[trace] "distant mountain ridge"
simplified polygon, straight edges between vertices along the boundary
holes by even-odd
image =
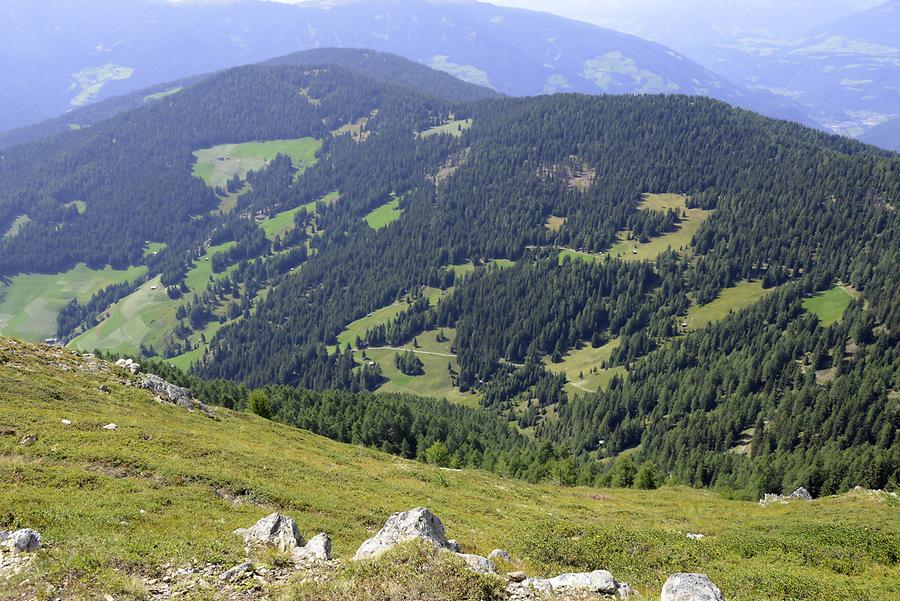
[[[533,95],[549,92],[619,93],[682,93],[707,95],[774,116],[803,121],[804,115],[790,101],[761,91],[751,92],[734,85],[669,48],[639,38],[552,15],[477,3],[399,0],[369,0],[318,6],[294,6],[265,2],[245,2],[230,4],[174,5],[146,0],[125,0],[110,4],[89,0],[75,6],[63,0],[34,3],[29,0],[7,0],[0,57],[6,67],[0,77],[0,132],[61,114],[69,109],[158,84],[237,65],[261,61],[304,49],[330,47],[367,48],[391,52],[509,95]],[[34,23],[46,23],[42,31],[34,31]]]

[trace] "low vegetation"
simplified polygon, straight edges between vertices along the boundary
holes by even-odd
[[[804,301],[803,306],[806,310],[815,314],[819,319],[823,326],[828,326],[840,320],[849,305],[859,294],[851,288],[844,286],[836,286],[828,290],[816,293],[810,298]]]
[[[321,148],[321,141],[308,137],[291,140],[280,140],[234,144],[224,144],[195,151],[196,161],[193,168],[193,175],[202,179],[209,187],[225,189],[229,181],[236,176],[242,180],[246,179],[247,172],[259,170],[279,154],[288,155],[296,168],[301,172],[315,161],[316,152]]]
[[[468,551],[484,554],[496,547],[507,548],[529,573],[548,576],[564,570],[606,568],[652,599],[668,574],[677,571],[706,571],[732,601],[813,597],[819,601],[889,599],[898,594],[898,502],[890,495],[860,491],[816,500],[763,507],[754,502],[727,500],[711,492],[670,485],[654,491],[568,487],[509,480],[476,470],[451,471],[356,446],[342,444],[248,414],[217,408],[217,419],[155,402],[149,393],[121,383],[129,376],[67,352],[0,340],[0,480],[15,485],[0,487],[0,528],[34,527],[44,535],[46,546],[26,573],[0,584],[0,595],[86,597],[146,598],[145,579],[161,576],[164,565],[216,563],[224,570],[242,559],[241,540],[230,533],[277,509],[294,517],[305,535],[324,530],[333,536],[337,558],[346,559],[393,512],[427,504]],[[398,589],[445,600],[420,573],[448,575],[448,593],[489,600],[494,585],[408,546],[373,564],[350,564],[326,584],[305,584],[290,592],[302,599],[362,599],[360,586],[382,591],[387,577]],[[703,540],[688,540],[687,532],[704,534]]]
[[[686,318],[682,321],[688,329],[700,329],[711,323],[725,318],[728,314],[749,306],[757,302],[774,290],[764,288],[761,281],[744,281],[732,287],[723,289],[716,299],[704,305],[692,306]]]
[[[377,230],[381,229],[400,218],[402,212],[399,206],[399,199],[395,197],[386,203],[374,209],[365,216],[364,220],[372,229]]]

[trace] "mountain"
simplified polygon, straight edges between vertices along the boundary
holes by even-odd
[[[900,115],[900,105],[897,101],[900,79],[900,2],[892,0],[877,7],[825,24],[794,38],[745,36],[708,50],[701,59],[705,65],[752,89],[765,90],[791,100],[806,108],[818,125],[826,129],[847,135],[860,136],[870,129]]]
[[[3,531],[32,528],[42,536],[44,548],[37,553],[4,557],[0,565],[0,597],[38,598],[51,588],[59,598],[161,598],[196,595],[232,599],[293,598],[306,600],[414,598],[444,601],[505,599],[506,577],[475,575],[452,555],[412,544],[365,563],[350,561],[356,549],[394,513],[427,504],[466,552],[485,555],[498,546],[513,555],[510,564],[497,560],[498,570],[525,570],[531,577],[604,568],[647,598],[656,598],[668,574],[688,569],[706,572],[730,599],[744,601],[779,595],[788,588],[824,600],[889,598],[898,564],[892,550],[898,538],[895,499],[888,493],[856,491],[832,498],[767,507],[673,485],[654,490],[606,489],[527,483],[472,469],[444,469],[433,452],[428,461],[399,458],[353,440],[350,445],[265,419],[245,410],[246,390],[231,407],[212,406],[213,419],[200,410],[188,411],[139,386],[144,376],[92,357],[0,338],[0,477],[16,485],[0,487]],[[275,511],[292,518],[305,539],[322,530],[332,538],[335,563],[294,563],[288,554],[265,548],[244,551],[242,539],[232,533]],[[361,405],[353,436],[374,436],[364,444],[376,448],[392,428],[379,425],[393,417],[386,409],[404,403],[411,408],[425,401],[380,395]],[[313,422],[341,424],[338,415],[309,398],[277,408],[276,416],[308,413]],[[255,573],[229,582],[218,575],[249,560]],[[545,454],[545,469],[564,475],[566,462]],[[769,554],[771,548],[802,549],[803,553]],[[702,542],[689,540],[683,531],[706,534]],[[851,571],[833,557],[854,557]],[[836,519],[844,536],[833,537]],[[447,437],[453,451],[460,441]],[[440,427],[425,435],[440,437]]]
[[[445,99],[462,101],[496,97],[501,95],[490,89],[467,83],[449,75],[394,55],[365,50],[341,49],[313,49],[273,59],[267,63],[313,66],[324,64],[336,65],[353,72],[383,82],[405,86],[423,93],[435,95]],[[49,136],[66,130],[83,128],[108,119],[118,114],[168,97],[201,81],[206,76],[195,76],[187,79],[161,84],[129,94],[114,97],[72,110],[59,117],[36,124],[0,133],[0,149]]]
[[[860,136],[861,141],[900,152],[900,116],[872,127]]]
[[[178,5],[150,0],[124,0],[113,5],[99,0],[31,2],[27,0],[10,0],[4,3],[0,61],[5,66],[0,75],[0,131],[24,126],[103,99],[235,65],[266,60],[300,50],[325,47],[369,48],[394,53],[509,95],[530,95],[560,91],[594,93],[670,93],[705,94],[776,116],[802,121],[806,118],[790,101],[764,92],[743,90],[665,46],[585,23],[544,14],[471,2],[375,0],[296,6],[256,1]]]
[[[451,101],[315,60],[316,65],[256,64],[215,73],[173,94],[93,125],[10,148],[0,155],[0,275],[0,327],[5,335],[55,339],[83,351],[101,350],[162,360],[215,383],[214,389],[272,386],[289,396],[325,391],[416,393],[478,407],[571,459],[572,478],[601,484],[648,461],[677,481],[729,491],[745,498],[804,485],[816,496],[893,485],[900,467],[893,409],[900,327],[895,298],[900,230],[896,219],[898,155],[695,96],[554,96]],[[525,461],[510,467],[474,442],[464,455],[467,464],[528,479],[547,477]],[[408,455],[412,445],[396,441],[384,450]],[[429,78],[439,90],[447,80]]]

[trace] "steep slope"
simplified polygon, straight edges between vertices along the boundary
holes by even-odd
[[[428,504],[467,551],[485,554],[496,546],[507,548],[525,570],[534,575],[606,567],[651,599],[671,571],[707,571],[731,600],[790,596],[825,600],[889,598],[897,585],[897,500],[890,495],[858,492],[832,498],[764,507],[678,487],[650,491],[604,490],[526,484],[471,470],[447,470],[332,441],[247,414],[215,407],[215,419],[155,400],[150,392],[128,385],[134,378],[125,370],[59,349],[0,339],[0,476],[7,485],[0,487],[0,529],[31,527],[43,534],[45,547],[17,576],[0,581],[0,595],[77,598],[160,598],[159,589],[211,595],[202,580],[243,600],[281,593],[316,599],[298,582],[309,574],[301,570],[282,580],[231,589],[216,576],[244,558],[240,539],[230,533],[275,510],[295,517],[304,536],[323,529],[333,537],[335,556],[344,561],[392,512]],[[467,577],[462,569],[443,569],[446,592],[433,599],[453,599],[453,587]],[[279,575],[289,574],[287,559],[272,552],[254,557]],[[397,557],[398,567],[377,569],[377,574],[422,578],[402,568],[424,560]],[[704,533],[703,541],[688,540],[684,532]]]
[[[4,4],[2,60],[4,88],[0,109],[0,131],[56,116],[66,110],[164,82],[312,48],[331,47],[368,48],[395,53],[507,94],[528,95],[560,91],[595,93],[673,93],[704,94],[760,110],[776,116],[801,120],[805,117],[781,97],[743,90],[666,47],[578,21],[481,3],[399,0],[366,0],[293,6],[256,0],[232,3],[170,3],[147,0],[126,0],[111,7],[105,1],[87,0],[76,5],[63,0],[36,3],[25,0],[10,0]]]
[[[900,152],[900,118],[895,118],[873,127],[861,135],[860,139],[865,142],[878,146]]]
[[[900,114],[897,90],[900,84],[900,3],[892,0],[885,4],[816,28],[797,38],[783,39],[760,37],[745,37],[720,45],[703,63],[752,89],[765,90],[792,100],[807,108],[820,126],[837,133],[856,136]]]

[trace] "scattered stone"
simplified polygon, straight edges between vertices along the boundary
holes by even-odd
[[[38,436],[32,433],[25,436],[20,440],[19,444],[23,446],[28,446],[34,443],[38,440]]]
[[[249,561],[245,561],[220,574],[219,576],[219,580],[233,583],[244,579],[254,574],[254,568],[253,563]]]
[[[496,568],[494,563],[490,559],[477,555],[473,554],[455,553],[456,556],[461,558],[466,564],[468,568],[474,572],[482,574],[496,574]]]
[[[500,549],[493,549],[488,555],[488,559],[496,561],[503,561],[508,563],[512,563],[512,558],[510,554],[504,550]]]
[[[552,578],[526,578],[523,572],[518,572],[508,575],[509,583],[506,590],[510,601],[520,601],[541,599],[549,594],[562,599],[584,599],[586,594],[592,597],[599,595],[606,597],[613,596],[625,599],[636,595],[627,583],[620,583],[616,581],[611,573],[605,570],[598,570],[591,572],[562,574]]]
[[[67,419],[62,419],[61,422],[64,425],[69,426],[67,425],[72,425],[73,422],[71,420]]]
[[[704,535],[700,533],[687,533],[686,536],[688,539],[695,540],[700,540],[704,538]]]
[[[116,361],[115,365],[118,367],[124,368],[128,370],[133,374],[136,374],[140,369],[140,364],[136,363],[132,359],[128,358],[129,359],[120,359]]]
[[[9,548],[13,554],[24,553],[31,553],[40,550],[42,546],[42,539],[40,534],[36,531],[29,528],[24,528],[8,534],[2,544]]]
[[[421,539],[431,543],[438,548],[449,549],[443,524],[439,518],[426,508],[416,508],[408,511],[392,514],[383,527],[375,536],[365,541],[359,548],[354,556],[354,560],[368,559],[379,555],[400,543],[414,539]]]
[[[104,393],[109,393],[110,391],[109,387],[105,384],[103,384],[98,387],[99,392]]]
[[[304,541],[296,524],[293,519],[276,512],[269,515],[259,520],[255,525],[248,529],[241,528],[234,531],[235,534],[243,537],[246,544],[253,545],[273,546],[284,552],[290,552],[296,548],[304,546]]]
[[[103,426],[103,429],[108,430],[115,430],[118,428],[117,424],[113,423],[109,423],[109,424]]]
[[[759,501],[760,505],[765,506],[774,503],[779,503],[797,500],[811,501],[812,497],[808,491],[801,486],[789,495],[782,495],[771,493],[766,493],[763,498]]]
[[[295,548],[292,554],[295,560],[307,560],[332,561],[332,542],[329,536],[324,533],[319,533],[307,542],[304,546]]]
[[[449,550],[455,553],[462,553],[462,547],[460,543],[453,539],[449,539],[451,540],[447,540],[446,547]]]
[[[723,594],[705,574],[685,573],[675,573],[668,578],[662,589],[660,601],[725,601]]]
[[[526,580],[527,576],[524,572],[520,571],[513,572],[507,573],[507,577],[510,582],[518,583]]]
[[[617,592],[619,586],[611,573],[605,570],[595,570],[597,571],[582,573],[566,573],[549,579],[548,581],[553,591],[564,591],[570,589],[581,590],[598,593],[609,594],[613,594]]]
[[[194,398],[192,393],[188,389],[172,384],[153,374],[142,374],[139,386],[142,388],[150,391],[157,395],[157,401],[164,403],[172,404],[193,412],[197,410],[205,414],[210,417],[215,417],[214,412],[207,406]]]

